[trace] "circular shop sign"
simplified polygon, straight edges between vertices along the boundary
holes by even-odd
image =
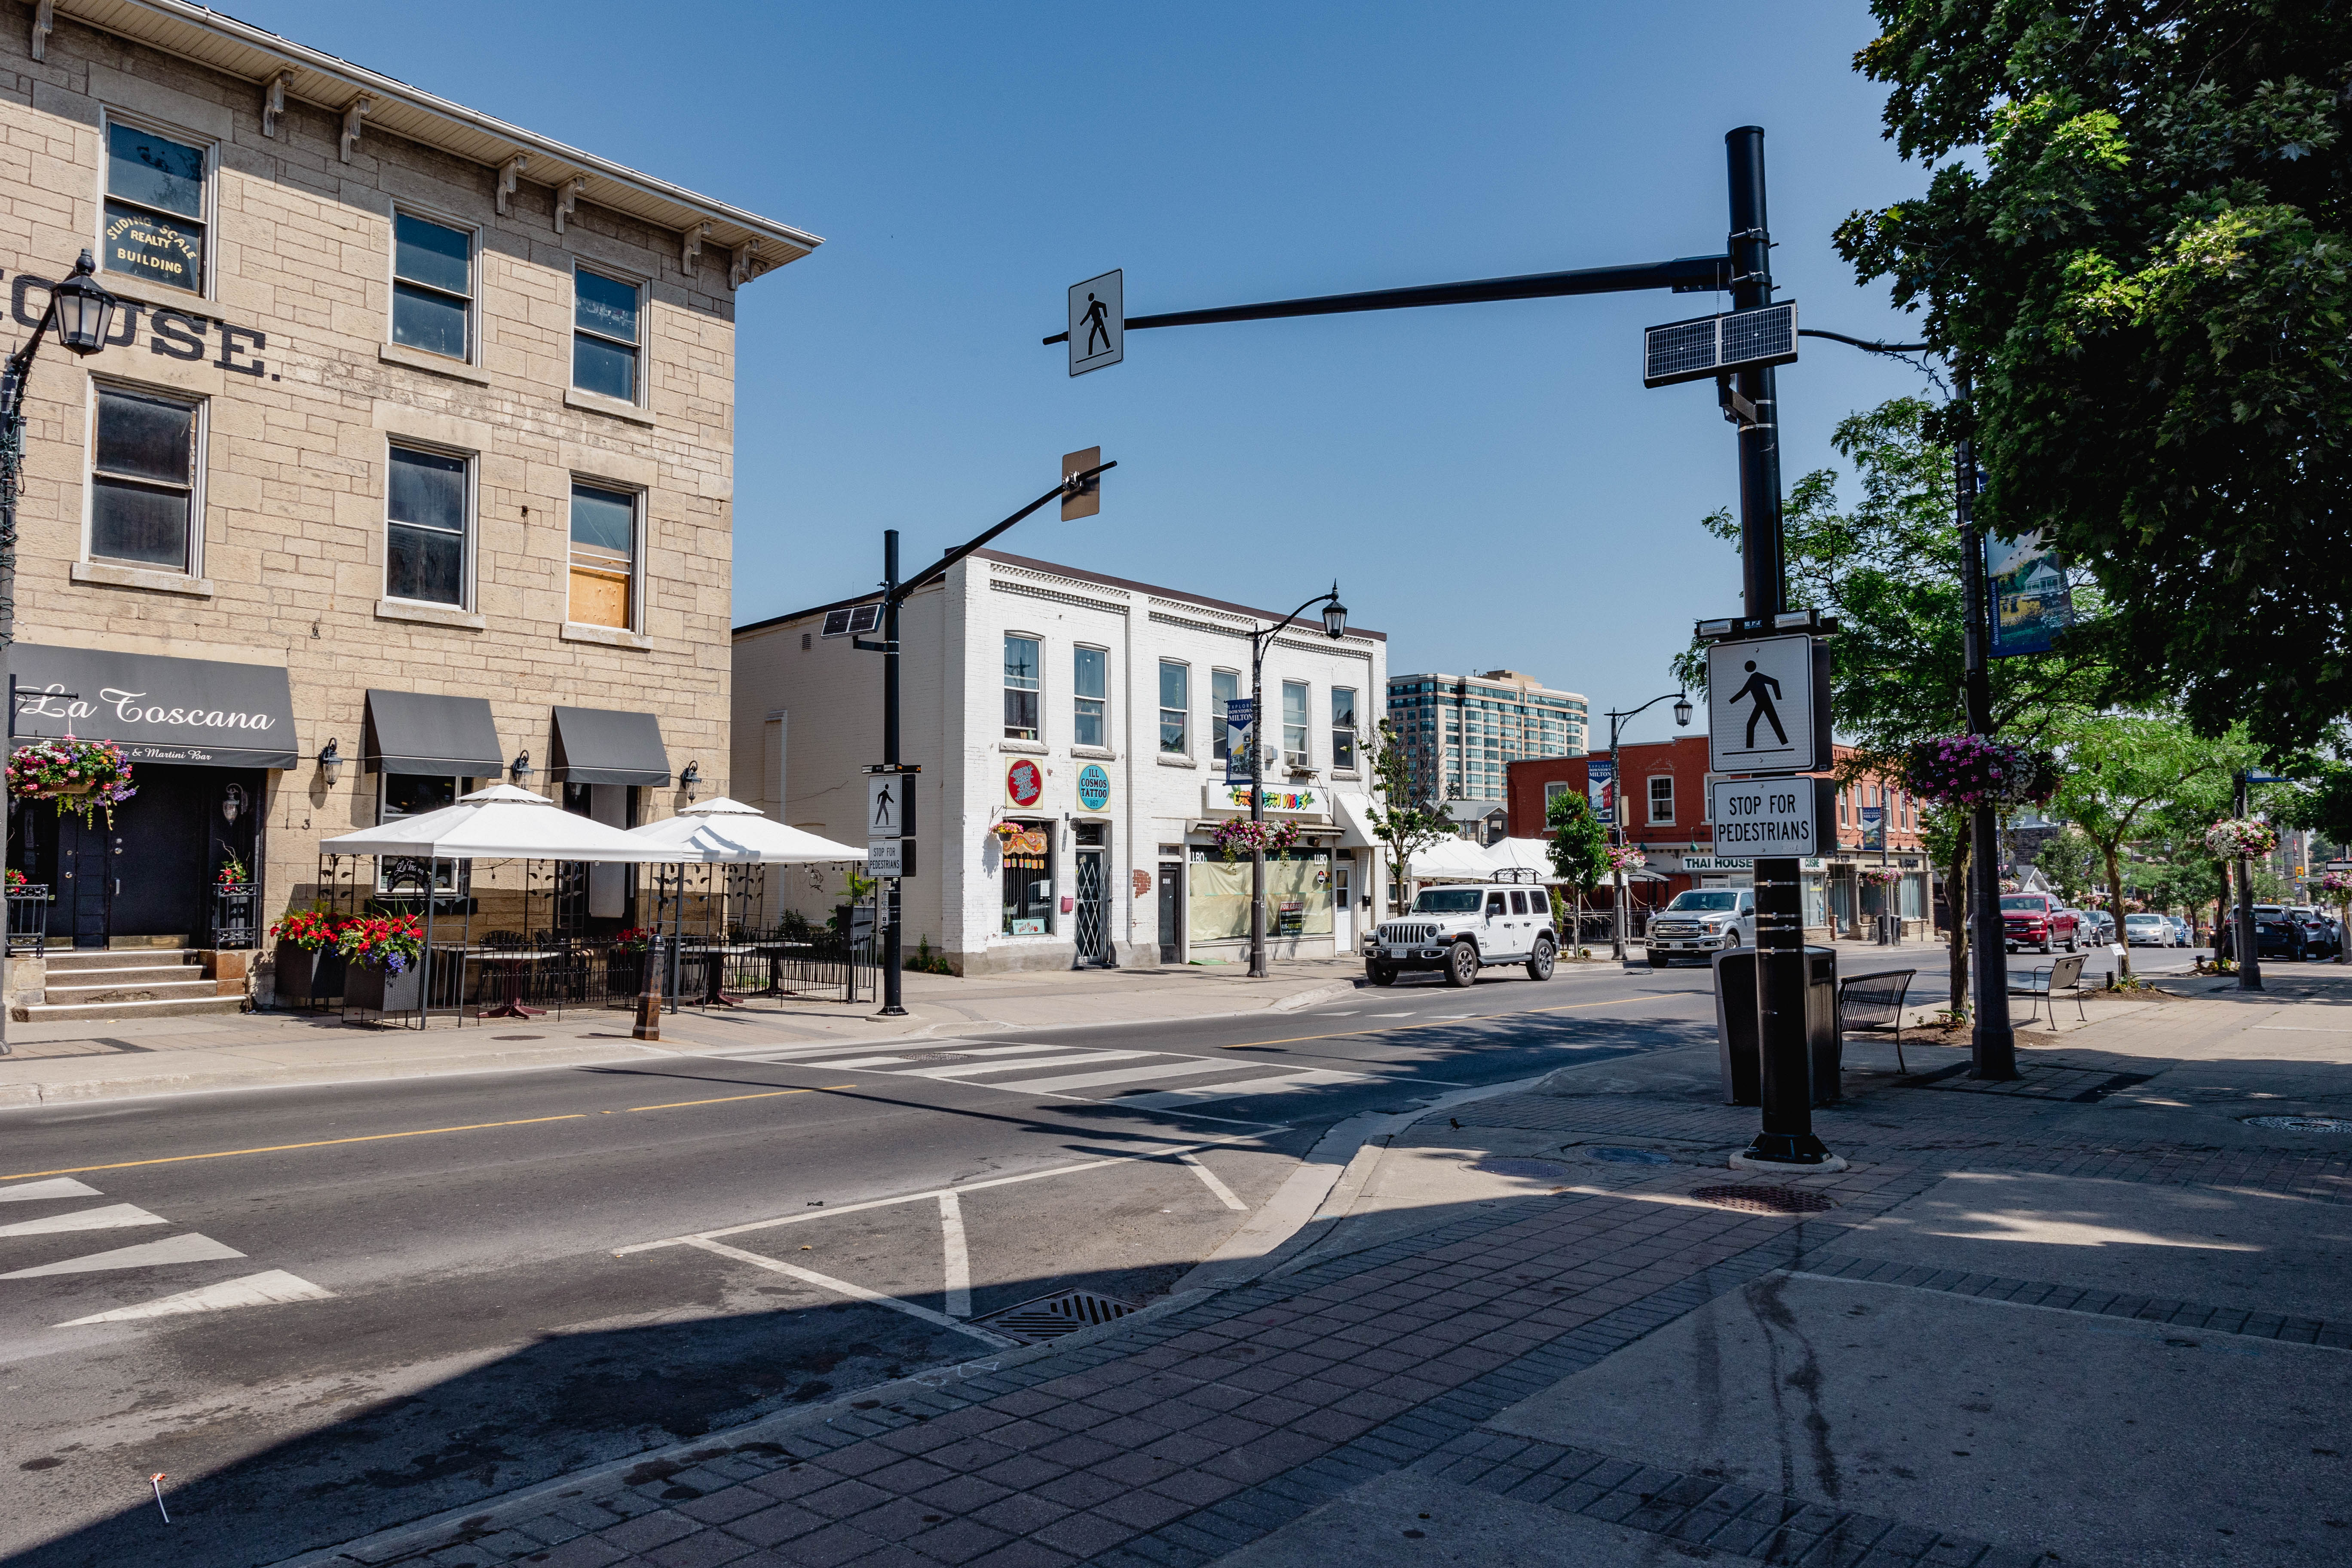
[[[1024,759],[1013,762],[1009,767],[1006,777],[1006,795],[1012,804],[1018,807],[1026,808],[1036,806],[1042,797],[1043,779],[1042,771],[1034,762]]]
[[[1078,799],[1083,808],[1090,812],[1105,810],[1110,797],[1111,789],[1109,777],[1106,770],[1098,764],[1089,763],[1080,773],[1077,784]]]

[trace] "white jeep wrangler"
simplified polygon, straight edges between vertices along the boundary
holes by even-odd
[[[1406,917],[1381,923],[1366,959],[1367,977],[1374,986],[1390,986],[1403,970],[1441,970],[1449,984],[1465,988],[1474,984],[1482,967],[1523,963],[1529,977],[1541,982],[1552,976],[1559,945],[1548,889],[1539,885],[1496,885],[1487,884],[1423,889]]]

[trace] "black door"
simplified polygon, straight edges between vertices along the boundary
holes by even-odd
[[[138,794],[115,808],[110,936],[163,936],[199,945],[208,940],[209,914],[206,903],[216,866],[234,846],[243,860],[242,844],[257,812],[249,793],[233,825],[216,808],[235,773],[226,770],[142,763],[133,770]]]
[[[1161,863],[1158,875],[1158,921],[1160,959],[1164,964],[1180,963],[1182,947],[1181,913],[1181,863]]]
[[[65,935],[76,948],[106,948],[110,930],[110,909],[116,880],[120,845],[119,837],[107,831],[103,813],[95,813],[87,827],[76,815],[61,814],[56,820],[56,873],[51,939]]]

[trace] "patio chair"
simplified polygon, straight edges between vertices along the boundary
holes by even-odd
[[[1894,1027],[1899,1071],[1908,1075],[1902,1050],[1902,1022],[1904,1003],[1907,989],[1916,972],[1913,968],[1857,974],[1841,981],[1838,1001],[1841,1034],[1846,1029]]]
[[[2044,999],[2050,999],[2053,1011],[2052,1023],[2055,1027],[2054,995],[2061,990],[2070,990],[2077,1003],[2079,1020],[2087,1021],[2084,1007],[2082,973],[2087,954],[2076,952],[2059,959],[2053,965],[2038,967],[2031,971],[2023,985],[2010,985],[2008,994],[2032,999],[2032,1005],[2029,1011],[2029,1023],[2037,1017],[2040,1005]]]

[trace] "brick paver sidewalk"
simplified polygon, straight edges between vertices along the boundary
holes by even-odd
[[[2038,1305],[2054,1312],[2146,1319],[2314,1345],[2352,1345],[2346,1323],[1949,1270],[1823,1258],[1828,1246],[1941,1182],[1964,1146],[1974,1164],[2140,1182],[2221,1182],[2335,1205],[2352,1201],[2352,1160],[2309,1140],[2191,1148],[2103,1137],[2085,1119],[2167,1065],[2104,1050],[2096,1029],[2030,1058],[2020,1083],[1983,1086],[1945,1070],[1947,1052],[1904,1078],[1871,1073],[1822,1126],[1855,1164],[1839,1175],[1782,1181],[1727,1172],[1714,1156],[1580,1167],[1554,1192],[1467,1208],[1423,1233],[1320,1258],[1204,1299],[1182,1300],[1059,1344],[933,1373],[831,1408],[783,1415],[693,1448],[547,1487],[488,1510],[304,1559],[305,1563],[698,1568],[1119,1565],[1207,1563],[1250,1544],[1366,1481],[1402,1471],[1652,1534],[1688,1550],[1780,1563],[1998,1568],[2044,1561],[2038,1551],[1484,1427],[1498,1414],[1721,1296],[1780,1269]],[[1745,1141],[1755,1113],[1693,1099],[1684,1093],[1539,1094],[1490,1101],[1433,1123],[1458,1141],[1487,1128],[1533,1129],[1718,1149]],[[1692,1194],[1724,1187],[1813,1190],[1837,1205],[1827,1214],[1748,1213]],[[2208,1021],[2209,1041],[2246,1026],[2241,1014]]]

